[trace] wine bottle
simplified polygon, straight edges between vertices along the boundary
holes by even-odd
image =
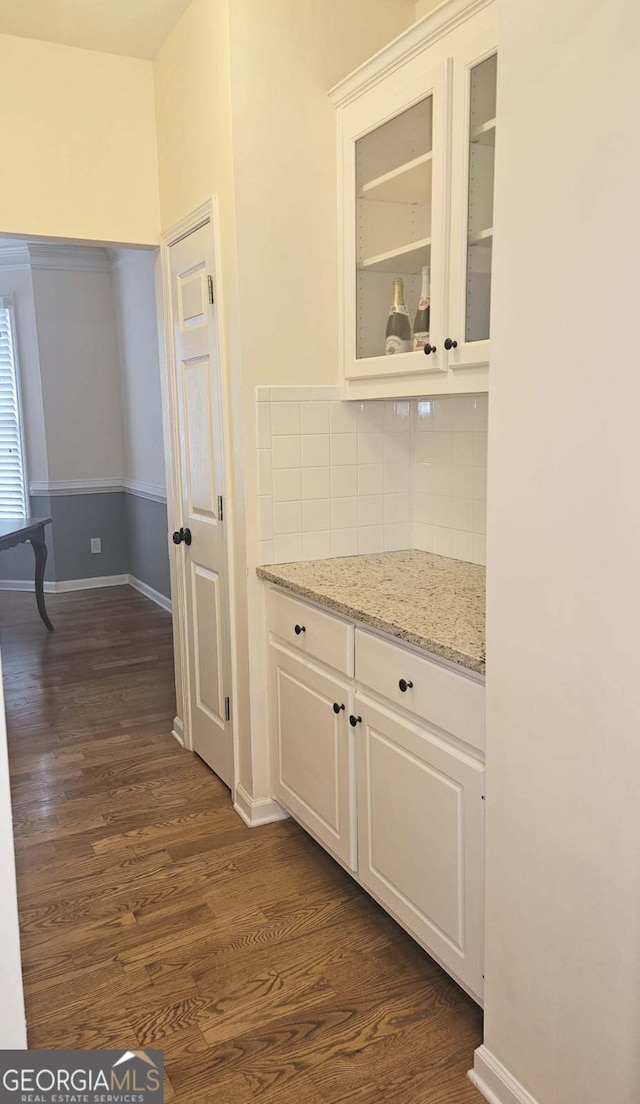
[[[422,268],[422,283],[420,297],[414,323],[413,346],[413,350],[423,350],[429,341],[430,331],[430,269],[427,265]]]
[[[393,285],[393,297],[386,328],[385,341],[385,354],[389,355],[411,351],[411,331],[407,307],[404,302],[403,278],[394,278]]]

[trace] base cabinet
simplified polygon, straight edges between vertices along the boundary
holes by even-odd
[[[394,915],[413,936],[474,993],[482,993],[482,881],[484,825],[484,769],[481,763],[423,728],[398,717],[359,693],[354,707],[358,718],[357,771],[359,882]]]
[[[274,742],[274,796],[324,847],[352,869],[356,869],[355,839],[354,770],[353,732],[348,722],[352,693],[347,683],[292,656],[275,642],[270,645],[271,699],[271,729]]]
[[[480,1002],[483,991],[484,768],[482,758],[484,689],[481,683],[335,617],[336,653],[323,662],[309,656],[308,640],[285,636],[290,622],[311,627],[316,608],[290,598],[284,622],[272,600],[269,618],[269,695],[273,797],[354,875],[361,885]],[[399,671],[406,676],[407,705],[394,700]],[[338,631],[349,632],[351,653],[345,665],[345,641]],[[356,670],[355,680],[339,672]]]

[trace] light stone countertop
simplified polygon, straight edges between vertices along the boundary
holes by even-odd
[[[259,578],[273,583],[302,598],[306,598],[336,612],[394,636],[434,655],[481,674],[485,674],[485,567],[416,550],[407,550],[257,567]]]

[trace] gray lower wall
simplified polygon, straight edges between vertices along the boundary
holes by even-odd
[[[165,502],[158,502],[131,494],[124,493],[124,512],[129,544],[128,552],[129,562],[128,572],[133,576],[169,598],[170,591],[167,508]]]
[[[110,493],[76,494],[52,496],[35,496],[31,498],[31,516],[52,517],[52,525],[46,528],[48,555],[46,580],[58,582],[115,575],[130,574],[170,598],[166,503],[153,501],[122,491]],[[34,559],[31,547],[26,544],[0,553],[0,580],[32,581],[34,576]],[[90,550],[90,537],[101,537],[102,553],[92,554]]]

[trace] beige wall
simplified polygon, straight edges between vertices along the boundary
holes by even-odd
[[[150,62],[0,34],[0,125],[5,153],[0,160],[0,233],[147,244],[158,242],[159,222],[152,66]]]
[[[254,574],[258,559],[255,385],[338,383],[338,276],[335,112],[327,94],[330,87],[413,22],[413,6],[394,0],[298,0],[234,0],[230,7],[231,90],[241,332],[242,394],[242,443],[245,478],[248,617],[255,643],[250,652],[254,797],[266,794],[269,788],[265,702],[266,688],[265,651],[262,645],[264,589]]]
[[[416,21],[437,7],[441,0],[417,0],[415,7],[415,15]]]
[[[637,77],[640,61],[640,6],[606,0],[513,0],[501,5],[499,141],[497,148],[489,464],[487,697],[487,875],[485,1045],[540,1104],[636,1104],[640,1098],[640,724],[638,551],[640,540],[637,321],[638,194]]]

